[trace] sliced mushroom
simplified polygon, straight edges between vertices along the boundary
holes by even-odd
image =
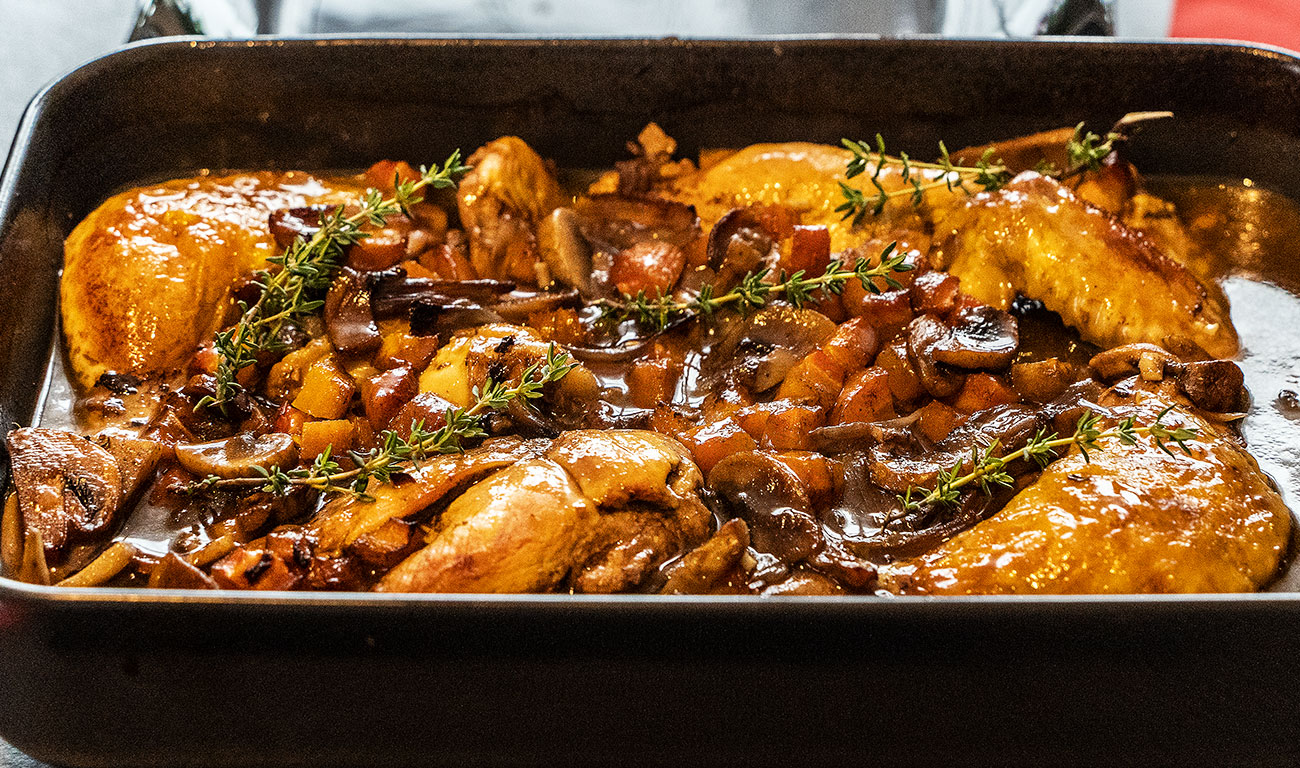
[[[834,322],[820,313],[807,308],[797,309],[784,304],[766,307],[728,330],[723,339],[709,354],[705,362],[704,375],[711,378],[724,374],[754,393],[764,392],[780,384],[794,365],[827,341],[836,330]]]
[[[1244,386],[1244,375],[1240,367],[1228,360],[1209,360],[1187,363],[1168,363],[1165,368],[1175,376],[1179,388],[1195,406],[1211,412],[1222,413],[1245,411],[1247,404],[1247,396]]]
[[[326,297],[324,312],[326,327],[330,340],[338,350],[346,354],[358,354],[372,351],[380,345],[382,338],[376,325],[371,307],[371,294],[364,276],[356,270],[346,267],[340,270]]]
[[[1065,392],[1069,386],[1089,375],[1086,368],[1053,357],[1045,360],[1013,364],[1010,369],[1013,386],[1018,394],[1027,401],[1042,403],[1054,400]]]
[[[570,208],[562,207],[553,211],[539,223],[537,235],[538,248],[542,261],[552,279],[579,290],[583,295],[590,295],[593,289],[591,279],[593,268],[591,247],[582,235],[577,214]]]
[[[724,523],[714,535],[702,545],[687,553],[663,570],[667,579],[661,590],[662,594],[703,594],[712,593],[727,587],[734,589],[744,582],[745,558],[750,542],[749,530],[744,520],[735,518]]]
[[[1159,346],[1148,343],[1134,343],[1120,346],[1098,353],[1089,360],[1089,365],[1104,379],[1110,381],[1140,372],[1145,380],[1158,380],[1163,377],[1164,367],[1167,363],[1178,361],[1173,355]]]
[[[937,398],[948,397],[957,393],[965,380],[964,374],[940,364],[934,357],[935,348],[949,340],[949,329],[934,315],[924,315],[915,319],[909,324],[907,334],[907,357],[919,375],[922,385],[931,396]]]
[[[156,441],[115,434],[105,434],[93,438],[95,442],[108,451],[116,460],[121,474],[121,486],[123,502],[129,501],[144,487],[151,478],[164,453],[163,446]]]
[[[858,557],[876,561],[888,557],[903,557],[918,554],[992,514],[1010,497],[1010,492],[999,492],[992,498],[976,491],[964,494],[956,508],[906,510],[899,501],[897,493],[882,488],[873,481],[873,460],[864,454],[844,458],[844,490],[839,501],[826,517],[827,528],[840,546]],[[863,571],[864,583],[874,576]]]
[[[811,512],[811,503],[797,476],[771,455],[755,451],[734,454],[722,460],[710,471],[708,483],[728,512],[748,522],[752,545],[757,551],[772,554],[787,564],[797,563],[815,554],[823,545],[821,525]]]
[[[33,532],[39,534],[46,558],[52,562],[62,553],[70,539],[87,537],[107,530],[114,524],[123,499],[121,472],[112,454],[87,439],[64,431],[39,428],[18,428],[6,437],[21,514],[30,540]]]
[[[707,244],[708,266],[716,272],[718,285],[731,285],[743,275],[754,270],[772,258],[776,244],[772,236],[763,229],[758,216],[754,209],[748,207],[731,210],[720,218],[710,232]]]
[[[955,324],[948,332],[946,336],[935,343],[932,349],[933,358],[938,362],[964,369],[993,371],[1005,369],[1011,363],[1019,344],[1018,326],[1015,320],[1009,313],[987,306],[979,306],[962,310],[957,316]]]
[[[185,470],[201,477],[214,475],[225,479],[260,476],[259,470],[269,470],[291,466],[297,462],[297,447],[292,436],[284,433],[272,433],[259,436],[245,432],[226,439],[199,444],[179,445],[175,448],[177,460]]]
[[[580,201],[577,209],[582,234],[591,242],[608,250],[622,250],[642,241],[659,240],[679,246],[684,245],[699,236],[699,219],[693,206],[678,202],[651,198],[632,199],[612,194],[597,194]]]
[[[298,237],[309,238],[320,228],[321,215],[332,208],[327,205],[310,206],[276,210],[269,217],[269,228],[274,239],[281,248],[288,248]]]

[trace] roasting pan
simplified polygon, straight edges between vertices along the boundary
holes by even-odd
[[[885,763],[898,765],[1291,764],[1300,759],[1300,594],[1286,591],[1245,596],[1030,598],[728,598],[617,596],[393,596],[52,589],[0,579],[0,735],[36,758],[71,765],[610,765]],[[1132,149],[1143,171],[1237,176],[1300,199],[1300,59],[1279,50],[1215,44],[804,39],[730,41],[326,39],[184,40],[137,45],[89,63],[42,92],[27,111],[0,183],[0,413],[3,424],[31,423],[55,344],[56,298],[62,239],[105,195],[132,184],[214,168],[351,169],[384,157],[426,161],[507,133],[519,134],[562,166],[608,166],[647,120],[658,120],[689,154],[698,148],[790,139],[830,141],[882,131],[893,147],[924,154],[942,137],[950,148],[1086,120],[1100,126],[1129,111],[1169,108],[1179,117],[1150,127]]]

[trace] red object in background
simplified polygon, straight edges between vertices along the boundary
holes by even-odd
[[[1170,32],[1170,37],[1191,38],[1225,38],[1276,45],[1300,52],[1300,3],[1295,0],[1176,0]]]

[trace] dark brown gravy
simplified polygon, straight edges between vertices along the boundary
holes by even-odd
[[[1300,204],[1285,196],[1255,187],[1250,181],[1228,182],[1205,178],[1155,177],[1146,179],[1152,192],[1174,203],[1194,240],[1206,252],[1208,269],[1222,284],[1232,303],[1232,318],[1243,344],[1239,359],[1254,402],[1242,428],[1252,453],[1275,480],[1289,508],[1300,509]],[[163,554],[176,536],[190,530],[202,538],[203,521],[196,519],[179,520],[174,512],[144,504],[135,511],[117,538],[126,538],[146,553]],[[37,407],[36,424],[76,431],[72,388],[64,372],[61,353],[52,356],[45,387]],[[1023,338],[1041,340],[1059,352],[1061,342],[1076,344],[1078,338],[1051,319],[1036,319]],[[1274,591],[1300,591],[1300,569],[1292,565],[1270,589]],[[680,395],[688,401],[698,367],[698,355],[682,380]],[[602,377],[606,386],[619,387],[616,377]]]

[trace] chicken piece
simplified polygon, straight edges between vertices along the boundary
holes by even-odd
[[[1079,200],[1070,190],[1053,180],[1028,171],[998,191],[980,193],[942,218],[936,237],[935,265],[960,278],[962,291],[979,301],[1006,310],[1018,294],[1041,301],[1089,341],[1105,347],[1137,342],[1163,344],[1170,338],[1188,338],[1215,357],[1232,357],[1238,350],[1237,336],[1229,318],[1227,300],[1215,285],[1202,283],[1189,270],[1160,251],[1149,239],[1123,226],[1115,218]]]
[[[521,460],[539,456],[547,446],[546,441],[500,438],[463,453],[432,457],[421,461],[409,474],[410,480],[395,484],[372,482],[366,491],[374,500],[364,500],[349,496],[338,497],[325,506],[307,526],[307,531],[315,540],[319,551],[332,554],[351,546],[361,538],[378,530],[391,520],[414,518],[447,496]]]
[[[471,263],[479,277],[509,279],[529,283],[538,283],[537,227],[546,216],[564,203],[564,195],[553,175],[539,155],[520,138],[506,135],[480,147],[467,161],[472,168],[462,179],[458,187],[458,208],[461,221],[469,238]]]
[[[1038,479],[994,515],[915,560],[881,566],[880,586],[901,594],[1089,594],[1253,591],[1275,577],[1290,540],[1291,515],[1259,466],[1227,428],[1181,408],[1166,415],[1164,424],[1199,429],[1199,436],[1189,441],[1191,457],[1172,447],[1173,456],[1161,451],[1150,437],[1141,437],[1135,446],[1122,446],[1116,438],[1103,439],[1087,463],[1077,448],[1047,468]],[[1135,416],[1139,425],[1154,423],[1162,409],[1174,401],[1166,395],[1138,392],[1134,402],[1112,408],[1115,417]]]
[[[374,588],[378,591],[463,592],[544,592],[559,589],[612,592],[636,587],[659,564],[705,539],[712,517],[696,495],[703,479],[684,448],[671,439],[648,431],[568,431],[542,457],[521,461],[477,484],[451,503],[430,535],[429,544],[392,569]]]
[[[799,212],[802,225],[827,225],[831,235],[831,252],[836,253],[879,237],[897,238],[900,230],[913,232],[911,240],[916,240],[924,227],[909,197],[893,198],[879,216],[869,217],[857,228],[835,209],[843,202],[840,181],[871,195],[876,192],[867,173],[846,180],[845,169],[853,155],[845,148],[799,141],[776,144],[758,144],[742,149],[703,171],[680,178],[663,194],[684,203],[694,205],[703,224],[709,228],[731,209],[757,204],[778,204]],[[965,194],[939,188],[927,192],[922,207],[923,211],[950,206]],[[894,191],[908,186],[900,177],[901,169],[891,164],[881,172],[879,179],[885,190]],[[919,174],[924,181],[938,178],[938,172],[922,170]]]
[[[66,240],[62,293],[62,321],[73,378],[82,391],[91,387],[105,371],[146,376],[179,368],[201,340],[214,332],[223,318],[225,301],[235,277],[261,267],[277,250],[268,227],[268,217],[274,210],[320,203],[341,203],[359,196],[361,190],[344,182],[324,183],[306,174],[261,172],[233,176],[175,180],[151,187],[130,190],[108,199],[78,225]]]

